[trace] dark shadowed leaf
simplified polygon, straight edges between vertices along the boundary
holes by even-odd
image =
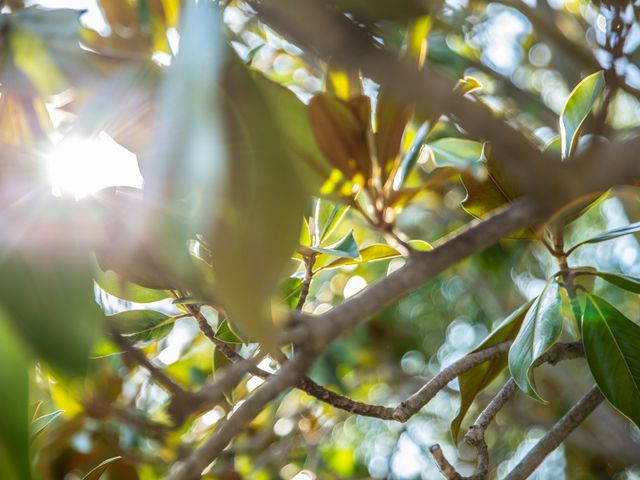
[[[368,144],[370,109],[369,98],[362,96],[357,96],[345,101],[328,94],[318,94],[311,99],[308,108],[310,121],[315,137],[320,148],[327,160],[349,180],[361,185],[370,180],[372,167]]]
[[[29,443],[29,397],[29,386],[28,363],[23,349],[21,340],[16,336],[4,313],[0,311],[0,383],[2,387],[0,391],[0,435],[0,470],[3,478],[27,480],[31,479],[30,468]]]
[[[640,327],[629,319],[603,299],[594,295],[588,294],[582,321],[583,343],[588,364],[598,386],[603,394],[613,406],[636,425],[640,427]]]
[[[574,89],[569,96],[563,108],[560,118],[560,127],[562,143],[561,153],[563,159],[570,159],[578,142],[584,121],[593,108],[605,85],[604,72],[599,71],[583,79]]]
[[[541,294],[532,305],[525,317],[521,328],[509,351],[508,361],[511,374],[520,389],[536,400],[544,402],[544,400],[539,396],[534,387],[531,369],[531,364],[551,347],[559,338],[562,332],[562,319],[560,313],[561,300],[560,291],[557,283],[553,282],[547,285]]]
[[[477,395],[491,384],[507,366],[508,361],[507,353],[483,363],[469,370],[458,377],[460,392],[460,406],[458,414],[452,421],[450,426],[452,435],[456,443],[462,422],[467,412]],[[476,352],[515,338],[519,331],[532,302],[527,302],[502,321],[473,352]]]

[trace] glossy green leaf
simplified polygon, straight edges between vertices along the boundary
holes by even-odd
[[[562,142],[562,156],[565,160],[571,158],[578,142],[584,121],[593,108],[597,100],[605,87],[604,71],[599,71],[583,79],[574,89],[569,96],[562,110],[560,117],[560,127]]]
[[[59,416],[65,412],[62,410],[57,410],[50,413],[39,417],[33,420],[30,427],[31,433],[31,439],[33,440],[39,436],[46,428],[50,424]]]
[[[334,260],[320,267],[318,270],[326,270],[351,265],[355,265],[400,257],[402,254],[392,247],[385,244],[374,244],[363,248],[359,252],[360,256],[357,258],[342,257]],[[418,251],[428,251],[434,248],[428,243],[421,240],[412,240],[408,242],[411,247]]]
[[[421,125],[416,134],[409,149],[403,157],[394,179],[393,186],[394,190],[399,190],[405,183],[407,178],[419,159],[420,153],[431,128],[429,122],[426,122]]]
[[[324,254],[355,259],[359,257],[358,245],[353,235],[353,231],[351,231],[342,238],[333,244],[325,247],[308,247],[313,251]]]
[[[508,360],[510,372],[514,380],[520,389],[536,400],[544,402],[535,390],[531,368],[532,363],[550,348],[553,344],[557,342],[562,332],[562,319],[560,313],[561,301],[560,290],[557,283],[553,282],[546,286],[541,294],[532,305],[525,317],[521,328],[509,351]]]
[[[632,421],[636,426],[640,427],[640,327],[629,319],[603,299],[594,295],[588,294],[582,321],[583,342],[588,365],[599,388],[608,401],[621,413]]]
[[[607,231],[589,239],[580,242],[568,250],[571,252],[583,245],[588,244],[598,243],[610,240],[617,238],[621,236],[632,234],[640,232],[640,222],[636,222],[625,226]]]
[[[94,276],[94,280],[102,290],[118,298],[132,302],[139,303],[149,303],[165,299],[170,297],[170,293],[165,290],[155,290],[146,288],[127,281],[115,272],[111,271],[105,272],[101,270],[97,270]]]
[[[618,287],[633,293],[640,294],[640,278],[628,275],[616,273],[602,272],[595,272],[594,274],[600,277],[606,281]]]
[[[458,138],[442,138],[429,143],[428,145],[432,152],[436,165],[440,167],[452,167],[461,170],[465,170],[470,172],[476,176],[482,176],[482,172],[486,172],[485,160],[486,162],[485,150],[486,144],[470,140]]]
[[[460,407],[457,415],[452,421],[450,427],[453,438],[457,441],[461,425],[468,410],[478,394],[491,384],[507,366],[508,361],[506,353],[493,359],[480,364],[464,373],[458,377],[460,393]],[[526,315],[532,304],[531,300],[523,305],[501,322],[473,352],[477,352],[509,340],[513,340],[517,336]]]
[[[4,312],[0,312],[0,383],[2,387],[0,391],[0,434],[0,470],[3,478],[26,480],[31,479],[30,466],[29,441],[29,378],[28,371],[29,365],[21,341],[14,332]]]
[[[118,456],[107,459],[94,468],[83,477],[82,480],[99,480],[102,476],[108,469],[113,463],[121,459],[122,457]]]
[[[94,299],[92,272],[88,251],[79,248],[75,251],[67,251],[56,245],[55,255],[48,252],[12,252],[0,262],[3,273],[0,277],[0,303],[11,316],[16,329],[35,353],[53,367],[71,375],[84,374],[93,345],[99,333],[102,316]]]
[[[316,201],[316,206],[314,215],[317,244],[320,244],[330,236],[340,223],[349,209],[349,205],[343,204],[334,204],[326,200],[318,199]]]

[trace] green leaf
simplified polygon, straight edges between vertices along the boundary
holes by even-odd
[[[600,277],[606,281],[622,289],[638,294],[640,294],[640,278],[635,277],[623,274],[604,272],[594,272],[594,274]]]
[[[640,327],[629,319],[603,299],[594,295],[588,294],[582,321],[583,342],[588,365],[601,392],[614,407],[637,426],[640,427]]]
[[[302,279],[294,277],[290,277],[281,282],[281,301],[287,305],[289,309],[295,309],[299,300],[301,294],[302,288]]]
[[[116,457],[113,457],[106,460],[101,463],[85,475],[81,480],[99,480],[102,476],[107,470],[112,463],[121,459],[121,455]]]
[[[453,437],[456,442],[457,440],[461,425],[467,412],[477,395],[491,384],[507,366],[508,361],[506,353],[481,364],[462,374],[458,377],[460,393],[460,406],[457,416],[452,420],[450,428]],[[472,353],[480,351],[501,343],[515,338],[519,332],[524,319],[533,302],[530,301],[520,307],[500,323]]]
[[[404,186],[405,182],[418,160],[425,141],[430,131],[431,127],[429,122],[424,122],[417,131],[415,136],[409,149],[403,157],[398,170],[394,179],[393,186],[394,190],[398,190]]]
[[[90,353],[99,333],[102,316],[94,299],[92,268],[88,252],[79,247],[74,251],[68,246],[53,245],[52,251],[11,252],[0,264],[3,273],[0,277],[0,302],[10,315],[16,329],[34,352],[53,367],[71,375],[82,375],[85,371]]]
[[[139,303],[148,303],[166,299],[170,297],[170,293],[165,290],[155,290],[143,287],[127,281],[123,277],[112,271],[105,272],[97,269],[94,275],[94,279],[98,286],[104,291],[115,297],[132,302]]]
[[[22,347],[22,342],[14,333],[4,312],[0,312],[0,383],[2,387],[0,391],[0,452],[0,468],[3,478],[26,480],[31,479],[29,445],[29,378],[28,371],[29,365]]]
[[[600,234],[587,240],[582,241],[570,248],[568,252],[571,252],[583,245],[588,244],[598,243],[606,241],[617,238],[621,236],[632,234],[640,232],[640,222],[636,222],[625,226],[607,231]]]
[[[569,96],[562,110],[560,117],[560,127],[562,142],[562,158],[565,160],[571,158],[578,142],[584,121],[593,108],[604,88],[605,84],[604,71],[599,71],[583,79],[574,89]]]
[[[294,165],[304,183],[306,191],[311,194],[318,194],[323,183],[327,180],[332,168],[320,150],[311,127],[306,105],[292,91],[276,82],[270,80],[260,72],[251,70],[251,74],[256,85],[261,91],[273,114],[274,119],[277,123],[285,138],[284,147],[288,149]]]
[[[359,257],[358,246],[356,241],[353,235],[353,231],[351,231],[335,243],[325,247],[309,247],[309,249],[318,253],[356,259]]]
[[[394,248],[385,244],[375,244],[362,248],[359,252],[360,256],[357,258],[350,258],[344,257],[336,259],[325,265],[321,266],[318,270],[326,270],[351,265],[356,265],[371,262],[385,260],[402,256],[403,255]],[[433,248],[430,244],[421,240],[412,240],[408,242],[411,247],[418,251],[427,251]]]
[[[486,159],[485,152],[486,144],[470,140],[458,138],[441,138],[428,144],[433,154],[436,165],[440,167],[450,167],[471,172],[475,176],[482,177],[483,172],[487,173],[485,163]]]
[[[65,412],[62,410],[57,410],[50,413],[39,417],[32,421],[30,428],[31,432],[31,439],[33,440],[37,438],[51,422],[52,422],[60,415]]]
[[[229,180],[223,192],[224,210],[219,212],[215,223],[205,238],[207,244],[211,246],[213,268],[216,278],[215,292],[233,324],[238,327],[242,334],[262,343],[268,351],[275,348],[276,330],[271,318],[271,300],[275,296],[299,237],[304,210],[304,191],[286,146],[287,140],[274,118],[272,109],[245,66],[234,56],[225,77],[227,134],[231,168]]]
[[[179,51],[165,74],[160,87],[153,155],[153,169],[148,171],[145,180],[145,196],[158,203],[173,206],[189,198],[197,198],[196,207],[186,217],[185,236],[191,235],[192,230],[205,231],[210,228],[211,212],[216,212],[221,202],[220,190],[224,187],[228,172],[228,163],[224,149],[225,141],[223,137],[221,100],[219,95],[223,69],[228,51],[223,32],[220,12],[213,2],[187,2],[181,18]]]
[[[114,325],[117,330],[127,337],[132,343],[147,343],[156,341],[166,336],[172,329],[175,322],[175,317],[169,316],[162,313],[150,310],[130,310],[107,317]]]
[[[542,293],[536,300],[526,314],[522,327],[509,351],[508,361],[511,374],[518,387],[537,401],[545,402],[534,389],[531,367],[532,363],[550,348],[559,338],[562,332],[562,319],[560,313],[561,300],[560,291],[557,283],[553,282],[546,285]]]
[[[315,230],[317,237],[316,246],[320,244],[330,236],[340,223],[349,209],[349,205],[343,204],[333,204],[327,200],[317,199],[314,216],[315,224]]]

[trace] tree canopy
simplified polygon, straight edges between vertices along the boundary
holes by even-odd
[[[0,476],[15,480],[378,479],[634,479],[640,477],[640,161],[640,2],[591,0],[226,0],[0,1],[0,269]]]

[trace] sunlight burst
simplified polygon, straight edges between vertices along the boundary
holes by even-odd
[[[46,165],[52,188],[52,193],[57,196],[72,196],[79,199],[104,188],[116,186],[125,186],[142,188],[142,177],[138,167],[136,155],[120,145],[102,131],[96,138],[84,140],[63,140],[55,146],[52,152],[47,156]]]

